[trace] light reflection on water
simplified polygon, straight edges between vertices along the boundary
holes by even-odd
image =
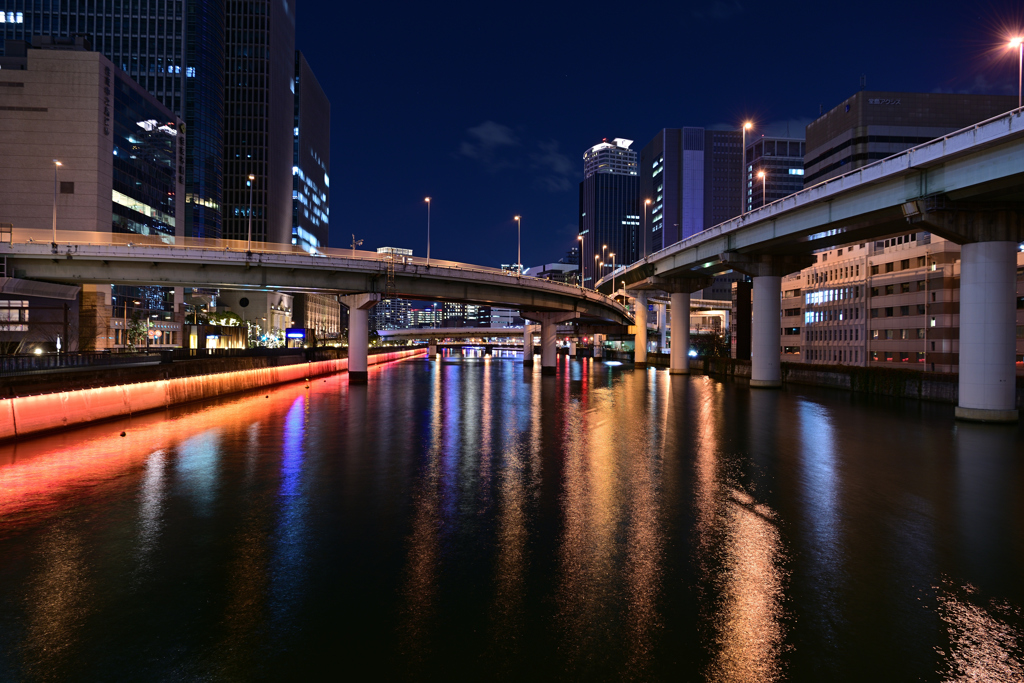
[[[559,375],[549,378],[512,360],[447,357],[440,361],[409,361],[375,371],[368,386],[349,386],[344,376],[152,415],[0,448],[0,680],[96,679],[113,670],[134,679],[287,677],[334,671],[343,662],[372,661],[377,677],[434,677],[751,681],[889,678],[899,680],[1021,680],[1024,594],[1024,473],[1019,429],[955,424],[947,407],[869,400],[821,390],[752,391],[742,385],[559,357]]]

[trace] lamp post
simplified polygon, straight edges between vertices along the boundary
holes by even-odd
[[[594,280],[594,291],[597,292],[597,282],[599,278],[598,267],[600,260],[600,256],[595,254],[594,259],[595,257]]]
[[[1019,53],[1019,67],[1018,90],[1018,108],[1021,108],[1022,104],[1022,84],[1024,84],[1024,36],[1019,36],[1011,39],[1008,45],[1009,49],[1017,48]]]
[[[56,250],[57,236],[57,169],[63,164],[59,161],[55,159],[53,160],[54,166],[54,190],[53,213],[53,245]]]
[[[517,223],[517,277],[521,277],[522,272],[521,257],[521,215],[517,215],[513,217]]]
[[[760,170],[757,175],[758,178],[762,180],[762,207],[764,207],[766,203],[766,173],[764,170]]]
[[[427,264],[428,268],[430,264],[430,219],[431,197],[424,198],[427,205]]]
[[[643,257],[646,258],[647,254],[646,246],[648,237],[647,233],[646,228],[648,209],[651,204],[651,199],[647,198],[649,199],[645,199],[644,209],[643,228],[643,234],[642,238],[643,248]]]
[[[615,253],[609,253],[609,255],[612,259],[612,269],[613,267],[612,276],[613,274],[612,283],[612,296],[614,300],[616,288],[615,290],[615,270],[616,272],[615,263]]]
[[[582,290],[584,283],[584,262],[582,258],[582,254],[584,242],[584,239],[582,235],[578,235],[577,238],[579,244],[578,249],[578,259],[577,257],[580,272],[579,277],[579,284]]]
[[[742,125],[741,165],[741,216],[745,213],[746,201],[745,185],[746,177],[745,146],[746,132],[752,129],[752,122],[748,121]]]
[[[248,177],[248,181],[250,188],[249,200],[248,219],[247,246],[247,253],[251,254],[251,239],[252,217],[252,205],[253,189],[255,177],[252,173]]]

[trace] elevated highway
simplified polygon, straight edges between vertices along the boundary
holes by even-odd
[[[575,320],[597,323],[629,324],[631,320],[622,304],[603,294],[563,283],[512,274],[496,269],[461,263],[342,249],[322,249],[309,253],[293,246],[228,240],[210,240],[168,236],[101,233],[69,230],[58,231],[55,243],[51,231],[14,229],[8,242],[0,243],[0,255],[6,258],[7,272],[15,277],[61,283],[210,287],[244,290],[333,293],[350,309],[350,340],[366,339],[368,310],[385,296],[424,300],[439,300],[503,306],[520,310],[522,317],[539,322],[551,348],[545,355],[544,371],[555,372],[554,336],[557,323]],[[355,381],[365,377],[365,367],[360,370],[366,350],[357,343],[350,348],[350,373]]]
[[[808,188],[678,242],[600,280],[599,291],[624,287],[642,303],[652,291],[669,293],[672,307],[689,306],[689,294],[706,286],[712,276],[735,269],[753,278],[754,306],[752,349],[752,386],[780,386],[780,278],[814,263],[816,251],[903,233],[927,231],[961,244],[960,400],[957,417],[982,420],[1017,420],[1014,404],[1015,279],[1016,251],[1024,236],[1024,110],[1017,109]],[[637,361],[643,364],[646,345],[640,338],[647,306],[637,305]],[[673,345],[672,372],[687,372],[686,344]],[[672,325],[673,340],[684,338],[687,332]]]

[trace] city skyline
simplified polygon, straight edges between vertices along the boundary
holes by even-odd
[[[370,248],[397,243],[425,256],[427,216],[423,197],[432,196],[431,256],[486,265],[516,260],[516,215],[522,215],[524,264],[548,262],[575,244],[577,188],[583,176],[582,153],[603,138],[627,137],[643,146],[663,127],[696,126],[722,130],[751,118],[759,127],[753,132],[796,137],[807,123],[858,91],[862,74],[870,91],[1016,93],[1016,65],[1002,44],[1003,34],[1024,23],[1021,13],[1007,2],[979,9],[944,3],[930,6],[929,12],[872,3],[852,18],[818,6],[771,7],[717,1],[698,8],[646,7],[642,10],[589,8],[585,16],[569,10],[535,10],[528,7],[511,16],[455,9],[439,14],[417,9],[384,20],[370,7],[355,8],[345,21],[361,28],[340,44],[331,39],[333,7],[301,4],[297,11],[297,38],[333,104],[334,143],[360,162],[336,167],[331,245],[345,247],[353,234]],[[640,26],[647,15],[678,32],[648,46],[639,31],[624,30],[615,40],[630,48],[592,62],[590,42],[615,32],[608,19],[623,27]],[[874,37],[837,43],[833,28],[842,25],[844,35]],[[765,49],[764,34],[780,36],[782,48]],[[944,49],[930,52],[923,47],[942,44]],[[794,54],[816,56],[794,62]]]

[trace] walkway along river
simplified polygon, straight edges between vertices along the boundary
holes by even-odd
[[[369,385],[350,386],[344,374],[247,393],[0,446],[0,680],[198,680],[291,678],[319,674],[397,679],[797,681],[1024,679],[1024,466],[1021,427],[957,423],[951,406],[800,386],[761,392],[736,382],[562,358],[558,376],[546,378],[512,358],[406,360],[371,372]]]

